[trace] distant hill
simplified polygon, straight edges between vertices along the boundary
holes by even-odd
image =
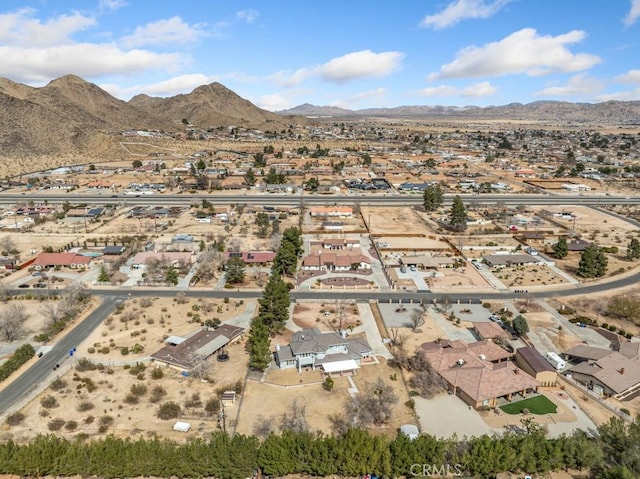
[[[36,88],[0,78],[0,155],[6,158],[44,155],[77,154],[90,154],[97,157],[102,152],[117,151],[117,140],[109,132],[131,129],[161,130],[171,132],[184,131],[183,118],[200,128],[235,126],[259,129],[279,129],[292,120],[259,108],[218,83],[200,86],[188,94],[165,98],[154,98],[144,95],[138,95],[127,102],[117,99],[94,84],[73,75],[67,75],[52,81],[44,87]]]
[[[456,107],[448,106],[403,106],[388,108],[374,108],[358,110],[349,110],[335,107],[317,106],[306,104],[278,112],[282,115],[301,115],[309,117],[374,117],[409,118],[448,117],[455,119],[493,119],[599,123],[640,124],[640,101],[623,102],[619,101],[611,101],[593,104],[587,103],[577,103],[554,101],[539,101],[527,104],[514,103],[502,106],[479,107],[475,106]]]

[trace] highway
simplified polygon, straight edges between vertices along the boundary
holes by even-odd
[[[422,194],[373,193],[369,194],[336,195],[308,194],[259,194],[255,193],[235,194],[158,194],[133,196],[122,193],[114,195],[91,193],[71,193],[58,194],[33,192],[27,194],[5,193],[0,195],[0,204],[14,204],[29,201],[39,204],[59,204],[67,201],[78,204],[132,206],[181,206],[200,205],[204,199],[216,205],[248,204],[253,205],[286,206],[344,204],[351,205],[358,204],[364,206],[409,206],[423,204]],[[567,205],[600,206],[625,204],[640,205],[640,196],[615,196],[588,194],[547,195],[543,194],[462,194],[460,196],[466,204],[515,206],[519,205],[532,206],[548,206]],[[454,195],[445,195],[444,205],[451,204]]]

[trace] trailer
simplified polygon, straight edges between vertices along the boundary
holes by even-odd
[[[549,363],[557,370],[561,370],[565,368],[566,367],[566,363],[559,355],[554,352],[547,352],[546,354],[546,358]]]

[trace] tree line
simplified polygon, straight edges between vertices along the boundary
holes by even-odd
[[[454,469],[468,477],[493,477],[503,471],[531,474],[570,469],[590,470],[593,477],[609,479],[638,477],[640,473],[640,426],[638,421],[629,425],[614,417],[593,436],[581,431],[547,440],[540,428],[533,428],[530,433],[506,433],[499,438],[486,436],[460,439],[437,439],[429,435],[421,435],[414,441],[402,433],[394,437],[370,433],[361,429],[349,429],[344,434],[331,436],[318,433],[285,431],[280,434],[270,434],[262,443],[255,436],[231,435],[217,431],[207,439],[198,438],[181,445],[170,440],[140,438],[136,440],[111,437],[90,441],[79,438],[70,440],[51,435],[38,437],[28,444],[19,444],[9,441],[0,444],[0,473],[27,476],[92,476],[108,478],[142,476],[173,477],[215,477],[221,479],[245,479],[258,470],[267,475],[282,476],[289,474],[320,476],[336,475],[351,477],[371,473],[386,477],[408,477],[421,475],[424,466]]]

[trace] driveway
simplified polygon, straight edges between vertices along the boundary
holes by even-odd
[[[357,303],[359,315],[362,324],[354,329],[354,333],[364,332],[368,342],[372,349],[374,355],[383,357],[388,360],[393,358],[392,354],[382,342],[382,338],[369,304],[367,303]]]
[[[471,408],[455,395],[441,394],[428,400],[418,396],[414,397],[415,403],[415,409],[422,433],[430,434],[438,438],[449,438],[455,433],[459,438],[475,436],[501,434],[503,430],[489,427],[475,410]]]
[[[430,291],[429,287],[423,278],[430,273],[418,270],[412,272],[410,268],[406,268],[404,273],[399,267],[396,270],[397,279],[402,280],[406,280],[408,279],[413,281],[418,291]]]
[[[448,320],[431,305],[427,309],[429,315],[441,329],[445,333],[445,337],[450,340],[460,340],[466,343],[474,342],[477,340],[473,333],[468,329],[464,327],[456,326],[454,322]]]

